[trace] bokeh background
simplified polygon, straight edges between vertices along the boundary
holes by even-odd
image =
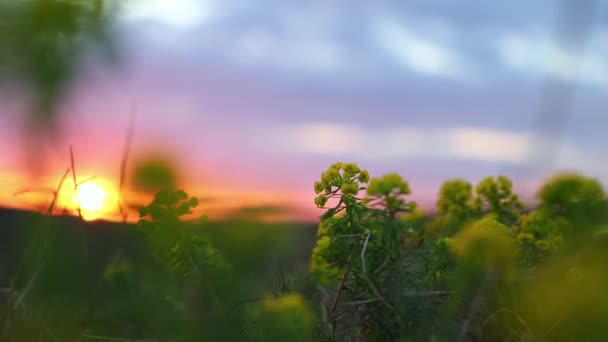
[[[553,171],[575,169],[606,182],[604,127],[608,124],[604,114],[608,81],[608,4],[602,1],[510,1],[505,3],[421,1],[396,2],[390,1],[267,1],[134,0],[117,2],[92,2],[72,28],[53,27],[53,14],[48,10],[17,15],[20,6],[4,0],[3,55],[9,81],[0,83],[0,180],[3,190],[0,200],[3,205],[32,209],[49,197],[34,193],[12,196],[26,187],[54,187],[69,162],[68,145],[72,145],[81,177],[95,176],[118,193],[127,135],[132,130],[129,163],[152,157],[173,164],[179,184],[203,200],[211,217],[239,216],[241,209],[272,213],[275,219],[314,221],[321,212],[313,208],[312,183],[329,163],[339,160],[359,162],[375,174],[397,171],[409,179],[416,201],[430,209],[442,180],[458,176],[474,182],[487,174],[508,174],[523,198],[532,203],[536,184]],[[44,70],[56,79],[16,71],[15,64],[26,65],[47,58],[65,58],[66,70]],[[81,44],[71,46],[58,41],[29,46],[47,27],[79,35]],[[136,206],[150,197],[137,191],[132,181],[125,184],[124,195]],[[43,112],[53,117],[33,125],[29,115]],[[32,126],[44,126],[45,135],[33,134]],[[38,14],[41,27],[20,25],[35,20]],[[121,215],[108,211],[103,216],[114,220]],[[31,98],[42,97],[34,106]]]

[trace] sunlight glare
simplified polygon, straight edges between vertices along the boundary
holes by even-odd
[[[81,209],[92,212],[100,211],[104,206],[107,197],[107,193],[98,183],[88,182],[83,184],[78,187],[78,199]]]

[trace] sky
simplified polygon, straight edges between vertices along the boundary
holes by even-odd
[[[246,213],[270,212],[289,219],[314,220],[321,212],[314,207],[313,183],[331,163],[355,161],[374,176],[397,171],[411,184],[412,199],[430,208],[443,181],[456,177],[475,182],[488,175],[508,174],[524,199],[531,200],[542,179],[559,170],[576,170],[607,183],[608,167],[604,157],[608,142],[605,137],[608,118],[604,113],[608,99],[608,1],[429,1],[356,1],[151,0],[129,2],[116,19],[120,57],[116,65],[103,64],[93,57],[86,61],[60,108],[60,133],[55,141],[46,145],[45,172],[33,182],[24,168],[24,155],[23,114],[25,97],[16,89],[0,88],[1,111],[0,122],[0,183],[6,190],[0,202],[31,206],[34,195],[12,196],[25,185],[54,186],[65,170],[68,145],[73,145],[81,176],[95,175],[115,188],[131,112],[135,113],[132,159],[151,154],[167,156],[178,169],[181,183],[190,193],[203,198],[201,209],[236,216]],[[585,17],[584,4],[594,3],[590,18]],[[575,34],[578,27],[589,28],[588,34]]]

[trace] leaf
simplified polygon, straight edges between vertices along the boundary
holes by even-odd
[[[321,220],[326,220],[334,216],[335,213],[337,209],[335,208],[330,208],[322,215],[320,216]]]

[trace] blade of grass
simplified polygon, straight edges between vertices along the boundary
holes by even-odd
[[[76,172],[74,158],[73,149],[71,144],[69,147],[70,154],[70,158],[72,174],[73,181],[75,194],[77,203],[77,209],[78,215],[81,219],[82,218],[82,214],[81,210],[80,201],[78,190],[78,185]]]
[[[137,103],[133,102],[132,110],[126,137],[125,144],[121,161],[120,172],[119,188],[119,192],[118,197],[120,214],[123,216],[123,222],[126,222],[127,218],[127,211],[124,207],[123,194],[123,190],[126,182],[127,166],[131,148],[134,130],[135,116],[136,115]]]

